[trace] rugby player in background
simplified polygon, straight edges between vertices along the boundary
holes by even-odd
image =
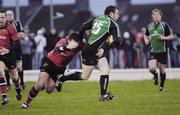
[[[14,51],[10,48],[12,47],[12,42],[14,42],[18,41],[20,37],[16,31],[16,30],[13,25],[12,25],[7,21],[6,16],[6,12],[4,10],[0,10],[0,92],[2,96],[2,103],[0,104],[4,105],[8,103],[8,98],[6,94],[6,84],[4,76],[4,70],[7,66],[9,72],[11,75],[12,82],[14,83],[16,92],[17,94],[16,96],[17,100],[21,100],[22,96],[21,91],[21,87],[19,81],[19,77],[17,73],[16,64],[16,59]]]
[[[149,70],[154,76],[154,84],[157,85],[158,85],[159,80],[158,79],[158,74],[156,70],[157,66],[157,63],[159,63],[160,77],[160,84],[159,89],[160,91],[164,91],[164,85],[166,78],[166,73],[165,69],[167,62],[167,40],[169,40],[174,39],[174,35],[171,34],[170,28],[167,23],[166,23],[162,21],[161,20],[163,14],[161,10],[157,9],[153,9],[152,12],[152,18],[153,22],[148,25],[146,29],[145,35],[144,36],[144,40],[146,44],[146,45],[150,45],[150,54],[148,62]]]
[[[22,52],[20,40],[18,40],[13,44],[12,48],[15,52],[16,58],[17,68],[18,74],[20,78],[20,83],[23,89],[25,88],[23,76],[22,60]],[[24,36],[24,31],[20,22],[15,20],[14,18],[14,14],[12,10],[7,10],[6,13],[7,17],[7,21],[14,26],[20,37],[23,38]],[[7,91],[11,90],[10,89],[10,76],[8,70],[5,70],[5,75],[7,83]]]

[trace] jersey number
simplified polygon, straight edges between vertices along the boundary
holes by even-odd
[[[94,34],[98,34],[98,33],[103,25],[103,24],[99,22],[95,22],[94,24],[91,32]]]

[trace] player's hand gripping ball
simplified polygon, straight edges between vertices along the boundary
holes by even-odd
[[[111,45],[112,44],[114,40],[112,35],[111,34],[107,40],[108,45]]]

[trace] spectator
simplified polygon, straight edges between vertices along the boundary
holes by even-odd
[[[46,53],[47,53],[52,50],[55,46],[57,41],[60,39],[58,35],[58,33],[57,33],[55,28],[51,28],[50,33],[46,35],[47,45],[45,48]]]
[[[126,60],[125,61],[125,67],[128,68],[132,68],[133,66],[133,56],[132,58],[133,50],[133,42],[129,32],[124,32],[123,36],[124,38],[124,43],[123,47],[126,59],[125,57]]]
[[[23,61],[23,69],[26,70],[31,70],[32,68],[32,60],[31,62],[32,58],[31,52],[33,44],[31,40],[30,40],[28,35],[26,34],[24,38],[20,40],[22,49],[22,55],[23,59],[22,57]]]
[[[42,57],[43,59],[44,53],[44,48],[45,48],[47,43],[46,40],[46,39],[43,35],[43,34],[42,30],[38,30],[37,35],[36,37],[35,35],[35,40],[37,47],[36,46],[35,59],[35,69],[39,69],[41,62]]]
[[[31,49],[32,59],[32,69],[35,69],[35,59],[36,47],[37,47],[36,43],[34,39],[35,39],[35,33],[30,33],[29,36],[29,38],[33,44]]]

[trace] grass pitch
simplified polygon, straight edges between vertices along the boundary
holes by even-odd
[[[26,88],[23,94],[23,97],[21,101],[16,101],[14,87],[12,87],[10,92],[8,92],[9,101],[8,105],[4,106],[0,105],[0,115],[59,115],[180,115],[180,80],[166,80],[166,87],[164,92],[159,92],[159,87],[154,85],[153,85],[152,81],[111,81],[109,85],[109,89],[115,96],[115,100],[107,102],[98,102],[99,94],[99,82],[68,82],[64,83],[63,88],[61,93],[55,92],[51,94],[47,94],[43,91],[41,91],[35,100],[33,100],[28,110],[21,110],[20,107],[22,103],[26,100],[28,93],[30,89],[34,83],[27,83]]]

